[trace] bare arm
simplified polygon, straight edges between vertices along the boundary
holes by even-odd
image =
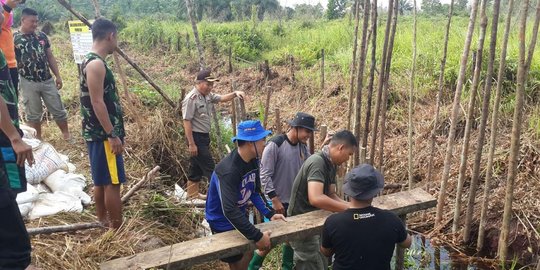
[[[230,101],[236,97],[243,99],[245,98],[245,93],[242,91],[234,91],[234,92],[224,95],[221,96],[220,102],[226,102]]]
[[[13,150],[17,155],[17,164],[19,167],[23,167],[26,159],[28,162],[31,167],[34,163],[34,159],[33,155],[32,148],[23,141],[20,135],[11,120],[7,106],[3,98],[0,95],[0,128],[9,139],[12,145]]]
[[[401,247],[404,248],[408,248],[410,247],[412,243],[412,239],[411,235],[407,234],[407,238],[402,242],[397,244]]]
[[[329,197],[333,199],[334,200],[344,203],[348,203],[348,202],[344,200],[340,197],[337,194],[336,190],[336,185],[334,184],[333,183],[330,187],[330,193]]]
[[[336,200],[324,194],[324,185],[322,182],[314,181],[308,181],[308,197],[310,204],[317,208],[329,211],[336,212],[342,212],[348,208],[348,204],[341,200]]]
[[[331,257],[334,253],[333,249],[326,248],[322,246],[320,246],[320,251],[323,255],[327,257]]]
[[[53,54],[51,48],[48,48],[44,51],[46,51],[47,58],[50,66],[50,68],[55,76],[58,89],[60,90],[62,87],[63,86],[61,77],[56,59]]]

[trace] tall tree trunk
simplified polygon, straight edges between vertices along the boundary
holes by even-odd
[[[193,7],[191,0],[185,0],[188,14],[191,23],[195,41],[199,55],[199,60],[200,70],[202,70],[206,68],[205,58],[204,55],[204,51],[200,42],[199,33],[198,31],[196,19],[193,13],[194,12]]]
[[[361,117],[362,95],[364,72],[366,61],[366,55],[367,51],[366,49],[368,41],[367,40],[368,25],[369,25],[370,0],[364,0],[364,13],[362,35],[362,39],[361,43],[359,64],[357,77],[357,81],[356,104],[354,128],[354,133],[357,138],[360,138],[361,134]],[[359,148],[357,148],[354,155],[354,164],[355,166],[359,164],[360,155],[359,152]]]
[[[367,97],[366,106],[366,113],[365,124],[362,141],[361,153],[361,163],[365,163],[366,157],[366,149],[368,141],[369,131],[371,119],[372,102],[374,83],[376,64],[376,58],[377,36],[377,21],[378,17],[377,4],[377,0],[373,0],[371,14],[372,19],[371,22],[371,31],[370,29],[371,37],[371,59],[369,80]]]
[[[458,229],[461,213],[462,196],[464,183],[466,177],[466,173],[470,143],[471,130],[473,121],[479,84],[482,67],[483,54],[483,50],[487,26],[487,15],[486,17],[487,0],[482,0],[480,12],[481,16],[480,23],[480,32],[474,71],[472,84],[469,91],[470,95],[468,107],[462,148],[460,165],[459,169],[458,184],[456,194],[454,210],[454,217],[453,221],[452,232],[456,233]]]
[[[378,156],[379,160],[379,168],[382,174],[384,169],[384,147],[386,127],[388,98],[389,92],[390,71],[392,60],[394,43],[395,35],[397,27],[398,7],[398,0],[395,0],[392,21],[392,26],[387,54],[387,58],[384,85],[383,89],[384,89],[382,101],[383,101],[381,109],[381,127]]]
[[[478,0],[473,0],[471,7],[472,7],[469,21],[468,30],[460,63],[460,68],[453,104],[450,129],[447,141],[447,146],[442,177],[441,181],[441,185],[438,198],[435,225],[437,228],[442,219],[443,212],[446,199],[446,188],[449,176],[451,162],[454,146],[454,141],[456,133],[456,126],[459,113],[461,95],[466,75],[466,71],[469,54],[476,21],[478,6]]]
[[[442,97],[442,93],[444,86],[444,79],[445,69],[447,58],[448,45],[450,28],[453,14],[454,0],[451,0],[450,4],[448,16],[448,20],[446,26],[445,37],[444,41],[443,54],[441,61],[440,72],[438,83],[438,90],[436,100],[436,110],[433,122],[433,130],[432,128],[429,144],[429,153],[428,170],[427,179],[428,183],[427,187],[428,191],[430,186],[433,179],[433,164],[435,153],[435,145],[436,133],[439,122],[441,101]]]
[[[408,184],[410,190],[413,186],[413,170],[414,166],[413,161],[413,116],[414,109],[413,107],[414,103],[415,83],[416,68],[417,58],[417,13],[416,0],[413,0],[413,14],[414,18],[413,27],[413,44],[412,42],[413,50],[413,56],[411,74],[411,78],[409,96],[409,106],[408,129]]]
[[[371,140],[370,159],[370,164],[374,164],[377,137],[378,127],[378,123],[380,115],[382,99],[383,97],[383,87],[386,76],[385,75],[389,39],[391,27],[394,1],[393,0],[389,0],[388,14],[384,39],[382,55],[381,66],[378,81],[378,87],[377,98],[375,106],[375,113],[373,123],[373,128]]]
[[[355,8],[355,14],[354,12],[355,22],[354,36],[353,47],[352,62],[350,68],[351,68],[350,77],[349,101],[349,108],[347,122],[347,129],[351,131],[352,123],[352,119],[354,91],[355,84],[356,68],[356,59],[358,43],[359,15],[358,17],[359,9],[359,0],[355,0],[354,6]]]
[[[538,1],[535,22],[533,28],[531,42],[529,46],[528,58],[526,58],[525,44],[526,40],[526,31],[527,17],[529,5],[529,0],[523,0],[522,15],[520,24],[519,41],[519,57],[516,92],[516,100],[513,123],[509,163],[506,190],[502,227],[499,239],[498,248],[498,254],[502,263],[505,264],[507,257],[507,248],[510,223],[512,216],[512,209],[514,185],[518,170],[517,166],[517,162],[519,158],[520,140],[522,124],[524,97],[525,86],[527,82],[528,73],[536,45],[538,34],[538,27],[540,20],[540,1]]]
[[[503,39],[503,43],[501,47],[501,52],[497,82],[496,94],[494,104],[491,125],[490,143],[487,166],[486,167],[487,172],[486,173],[481,211],[481,214],[479,224],[479,229],[477,241],[477,250],[480,251],[483,249],[485,236],[485,229],[487,218],[487,213],[491,187],[490,187],[493,174],[494,153],[496,148],[496,143],[498,128],[498,119],[501,95],[503,84],[505,77],[506,59],[510,29],[512,20],[512,16],[514,5],[514,0],[509,0],[508,5],[508,12],[506,20],[505,30]]]
[[[486,76],[483,96],[481,118],[481,122],[479,128],[479,136],[478,136],[476,153],[473,168],[473,172],[469,191],[469,195],[467,203],[467,208],[463,233],[463,242],[468,243],[470,239],[470,229],[478,185],[478,182],[480,174],[480,166],[485,139],[485,130],[487,123],[493,78],[494,65],[496,54],[496,45],[498,30],[498,24],[500,8],[500,0],[494,0],[492,25],[491,27],[490,48],[488,60],[488,64]]]

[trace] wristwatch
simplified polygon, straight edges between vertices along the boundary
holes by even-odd
[[[114,129],[109,133],[107,134],[107,138],[116,138],[118,137]]]

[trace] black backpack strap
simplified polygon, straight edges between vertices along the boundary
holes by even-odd
[[[269,142],[273,142],[274,143],[279,147],[285,142],[287,138],[286,139],[286,134],[281,134],[276,136],[275,136],[270,139]]]

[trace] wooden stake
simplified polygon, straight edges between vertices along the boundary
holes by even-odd
[[[441,63],[438,84],[438,90],[436,100],[436,110],[433,123],[433,127],[431,133],[429,144],[429,154],[428,169],[426,190],[429,190],[431,182],[433,181],[433,164],[435,152],[435,145],[436,133],[439,122],[440,109],[442,96],[442,92],[444,87],[444,77],[447,58],[448,45],[450,28],[453,14],[454,0],[451,0],[449,10],[448,16],[448,20],[446,26],[444,43],[443,52]]]
[[[377,4],[377,0],[373,0],[371,11],[371,15],[372,19],[370,28],[371,38],[371,59],[369,80],[367,97],[366,106],[366,114],[363,135],[361,142],[360,153],[360,163],[366,163],[366,157],[368,138],[370,130],[371,115],[372,109],[372,102],[374,83],[376,64],[377,33],[377,21],[378,17]],[[368,163],[373,164],[371,159]]]
[[[267,126],[269,113],[270,107],[270,101],[272,92],[272,88],[269,86],[266,87],[267,94],[265,106],[264,112],[263,125],[267,130],[268,128]]]
[[[383,99],[383,89],[385,78],[386,67],[389,38],[391,28],[394,0],[389,0],[388,11],[388,16],[386,24],[385,35],[384,39],[381,66],[378,81],[378,89],[376,102],[375,107],[375,112],[373,122],[373,127],[371,141],[370,158],[369,160],[370,164],[374,164],[376,143],[377,141],[377,137],[378,127],[381,110]]]
[[[228,52],[228,72],[231,73],[233,72],[232,59],[232,47],[229,47]]]
[[[364,72],[366,61],[366,55],[367,51],[366,49],[368,41],[367,40],[367,35],[369,22],[370,12],[370,0],[364,0],[364,11],[362,33],[361,45],[360,50],[360,58],[358,64],[358,72],[356,76],[357,82],[356,84],[357,86],[355,98],[355,109],[354,134],[356,138],[360,138],[362,134],[361,133],[361,118],[362,96],[363,84]],[[359,165],[360,157],[360,149],[357,147],[354,154],[353,161],[353,166]]]
[[[124,51],[117,47],[116,52],[121,56],[138,72],[139,72],[142,77],[147,80],[147,81],[165,100],[171,107],[175,108],[175,104],[163,91],[160,87],[156,85],[152,79],[130,58],[126,55]],[[67,0],[56,0],[82,22],[91,28],[91,25],[87,19],[79,13],[72,8],[70,4],[65,1]]]
[[[505,265],[507,258],[508,241],[510,224],[512,217],[512,210],[514,186],[518,171],[518,165],[520,146],[521,131],[522,127],[525,87],[527,83],[528,73],[536,45],[538,34],[538,29],[540,21],[540,1],[538,1],[536,9],[536,15],[529,47],[528,59],[527,59],[525,46],[526,40],[526,29],[529,4],[529,0],[522,0],[523,5],[521,16],[519,36],[519,56],[516,92],[516,103],[514,113],[510,152],[507,180],[504,209],[502,227],[499,238],[498,249],[498,254],[502,264]]]
[[[413,122],[414,104],[415,82],[416,71],[417,57],[417,5],[416,0],[413,0],[413,15],[414,19],[413,26],[413,40],[412,44],[413,48],[413,56],[411,74],[410,88],[409,93],[409,102],[408,133],[408,188],[412,190],[413,184],[414,168],[413,151],[414,147],[413,134],[414,126]]]
[[[491,94],[496,53],[496,45],[498,30],[498,26],[500,7],[500,0],[494,0],[493,9],[493,16],[491,29],[490,48],[488,59],[488,67],[486,75],[482,105],[481,121],[479,129],[479,134],[477,142],[477,147],[475,157],[471,182],[468,199],[465,223],[463,231],[463,239],[464,243],[468,243],[470,239],[470,231],[477,191],[480,174],[480,166],[485,139],[486,128],[489,111],[489,107]]]
[[[356,58],[358,43],[359,15],[358,17],[359,10],[359,6],[358,0],[355,0],[354,6],[355,24],[353,47],[352,62],[350,68],[351,68],[350,77],[349,102],[349,106],[347,122],[347,130],[351,130],[352,125],[352,121],[353,103],[355,82],[356,70]]]
[[[493,109],[491,124],[491,130],[490,143],[487,166],[486,167],[486,173],[482,203],[477,242],[477,250],[480,251],[483,249],[485,236],[485,230],[487,219],[488,204],[491,191],[491,184],[493,172],[494,154],[496,147],[496,142],[498,130],[498,118],[503,85],[506,65],[506,59],[510,29],[512,22],[512,16],[514,5],[514,0],[509,0],[508,5],[508,10],[502,47],[501,48],[501,52],[497,82],[496,94]]]
[[[324,72],[325,64],[325,53],[324,49],[321,49],[321,91],[324,91],[325,81],[325,76]]]
[[[186,4],[187,11],[189,16],[193,32],[196,46],[198,51],[199,57],[199,61],[200,69],[202,70],[206,68],[206,64],[204,55],[204,51],[202,47],[202,45],[199,38],[199,34],[197,26],[197,22],[195,17],[193,13],[193,9],[191,0],[185,0]]]
[[[237,121],[236,108],[236,103],[235,99],[233,99],[231,104],[232,110],[232,114],[231,119],[232,125],[233,137],[237,135],[236,132]]]
[[[277,108],[275,110],[275,118],[276,134],[282,134],[282,127],[280,115],[280,110],[281,109]]]
[[[137,190],[139,190],[142,186],[148,182],[153,180],[156,176],[160,169],[160,166],[156,166],[151,170],[136,184],[121,198],[121,203],[126,203],[134,194]]]
[[[486,17],[487,0],[482,0],[480,11],[481,16],[480,23],[480,36],[479,36],[477,53],[472,84],[470,90],[470,95],[467,113],[461,157],[456,195],[454,209],[454,216],[452,228],[453,233],[457,232],[460,220],[463,188],[466,176],[466,170],[468,166],[468,158],[472,125],[476,104],[476,100],[482,67],[483,55],[483,50],[487,26],[487,15]]]
[[[387,60],[385,70],[383,85],[383,94],[381,110],[381,128],[379,146],[379,163],[378,167],[381,173],[384,173],[384,149],[386,126],[387,108],[389,92],[390,71],[392,60],[393,51],[395,35],[397,27],[398,7],[398,0],[395,0],[393,8],[391,30],[388,47],[387,56]]]
[[[295,80],[294,63],[294,59],[293,55],[290,55],[290,64],[291,84],[294,89],[295,86]]]
[[[328,133],[327,134],[328,129],[327,125],[324,124],[320,126],[320,141],[323,142],[324,142]]]
[[[471,7],[472,7],[470,17],[467,34],[462,55],[461,57],[460,68],[452,109],[450,129],[447,141],[447,146],[443,171],[438,199],[435,226],[438,227],[442,221],[442,217],[446,200],[446,190],[449,177],[450,167],[453,153],[456,131],[456,127],[458,119],[459,113],[461,95],[466,75],[466,69],[473,35],[478,11],[478,0],[473,0]]]
[[[309,141],[309,143],[310,153],[313,154],[315,153],[315,149],[314,136],[310,136]]]

